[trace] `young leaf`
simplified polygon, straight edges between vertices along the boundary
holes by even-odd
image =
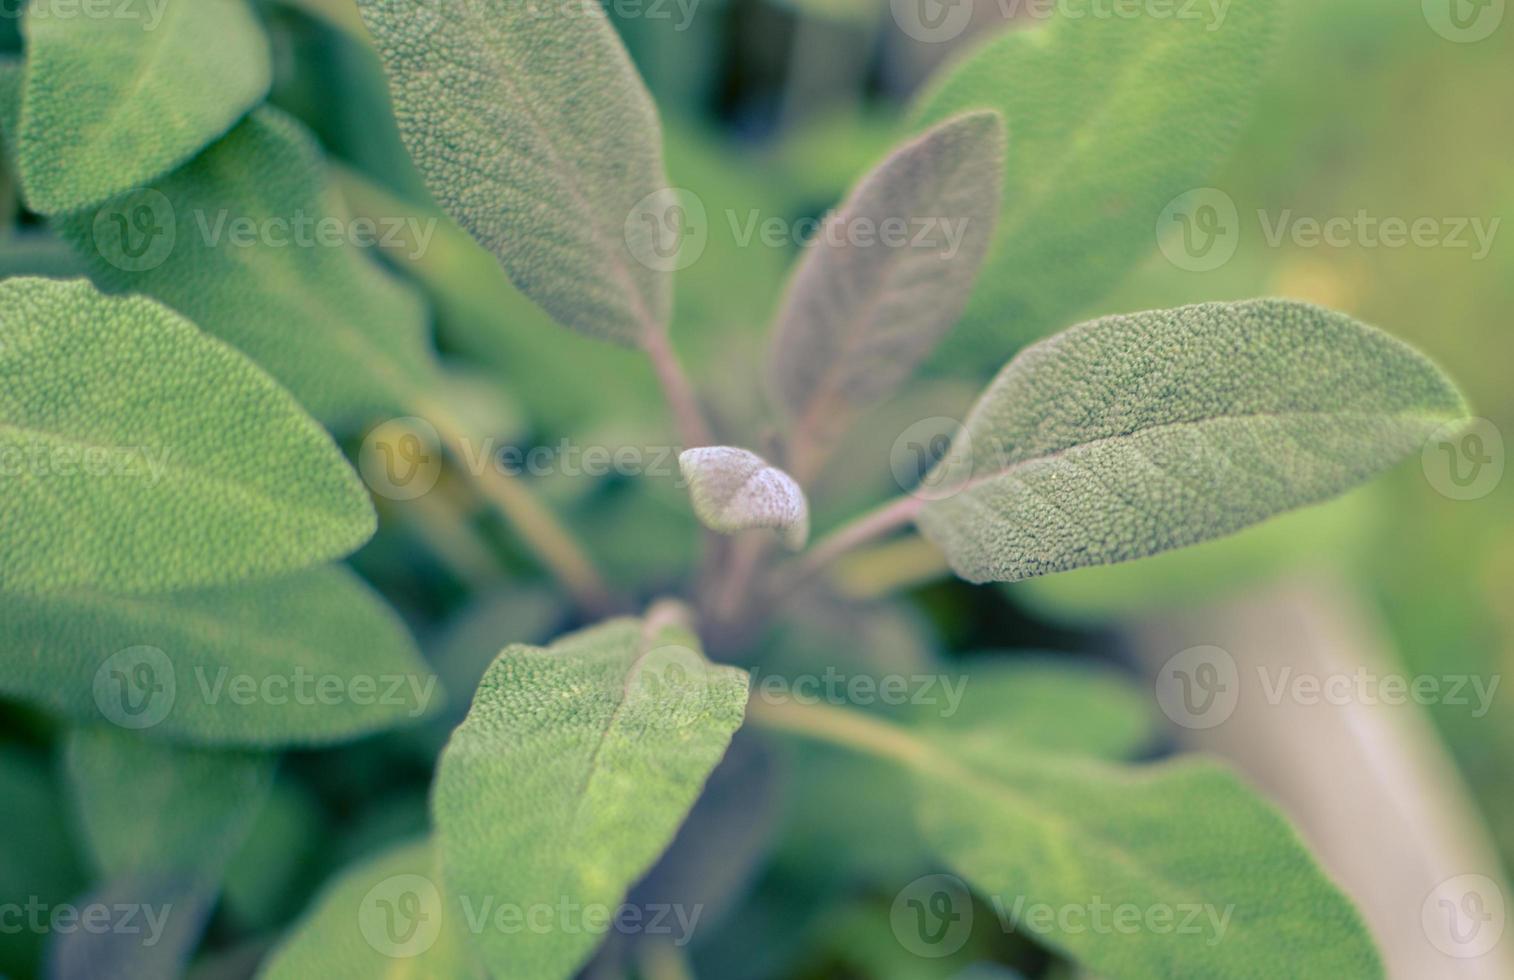
[[[270,46],[245,0],[162,0],[158,3],[117,5],[111,17],[67,12],[63,5],[43,0],[29,5],[24,23],[27,39],[26,70],[16,164],[29,207],[45,215],[84,208],[151,181],[181,164],[222,134],[266,95],[271,81]]]
[[[145,190],[109,201],[99,209],[59,219],[57,229],[86,260],[96,281],[111,290],[143,293],[159,299],[251,357],[284,384],[309,411],[327,425],[350,430],[378,415],[404,411],[434,383],[434,361],[426,331],[426,310],[418,295],[350,244],[359,226],[346,224],[329,190],[319,148],[300,124],[276,110],[263,107],[184,168]]]
[[[1234,532],[1279,513],[1338,495],[1415,452],[1438,427],[1467,414],[1461,396],[1430,360],[1394,338],[1339,314],[1292,301],[1262,300],[1111,317],[1084,324],[1028,349],[1003,369],[970,413],[960,436],[926,482],[935,488],[916,518],[923,533],[944,551],[957,574],[973,582],[1009,581],[1091,565],[1138,558]]]
[[[1063,0],[1051,22],[993,36],[943,75],[920,98],[914,118],[919,128],[972,108],[999,109],[1011,133],[1002,209],[993,245],[964,318],[942,347],[942,359],[981,371],[986,353],[1038,338],[1101,296],[1156,245],[1155,228],[1163,208],[1177,196],[1198,187],[1231,147],[1265,62],[1278,0],[1235,0],[1213,17],[1099,16],[1095,0]]]
[[[0,621],[6,622],[8,643],[0,658],[0,691],[45,705],[82,724],[112,722],[126,728],[222,746],[310,745],[338,741],[417,720],[438,708],[442,696],[395,613],[351,573],[335,566],[261,583],[228,588],[139,597],[81,593],[35,597],[0,592]]]
[[[595,336],[633,345],[666,328],[671,308],[670,279],[653,251],[668,233],[661,223],[682,214],[667,200],[659,121],[651,99],[602,9],[596,4],[531,6],[502,0],[437,5],[426,0],[360,0],[359,5],[387,70],[401,134],[436,200],[500,261],[512,281],[562,325]]]
[[[117,728],[98,726],[73,730],[66,740],[63,759],[79,822],[97,873],[106,879],[141,873],[186,872],[207,885],[216,886],[227,863],[247,835],[271,788],[276,758],[266,753],[216,751],[186,747]]]
[[[829,216],[816,244],[804,256],[790,284],[777,321],[768,384],[791,429],[789,464],[804,480],[858,415],[887,398],[912,372],[960,316],[990,240],[996,214],[1006,137],[998,113],[976,111],[942,123],[895,152],[861,182],[838,212]]]
[[[345,555],[369,539],[376,521],[367,493],[330,438],[278,385],[250,362],[170,310],[142,297],[105,297],[86,282],[12,278],[0,284],[0,450],[14,471],[0,500],[0,588],[36,592],[82,588],[133,593],[222,584],[292,571]]]
[[[709,664],[672,606],[655,607],[644,621],[621,619],[565,637],[549,648],[507,647],[484,677],[467,720],[456,730],[439,763],[433,806],[444,875],[450,892],[476,909],[488,902],[525,909],[599,903],[614,907],[667,847],[744,716],[748,676],[739,669]],[[570,977],[592,951],[599,936],[560,921],[550,931],[504,934],[487,929],[474,943],[492,976],[535,980]]]
[[[794,479],[750,451],[731,447],[704,447],[682,451],[679,458],[680,471],[687,482],[696,515],[705,526],[722,534],[733,534],[755,528],[772,528],[781,531],[786,546],[795,550],[803,547],[809,532],[808,506],[804,493]]]
[[[423,841],[398,846],[342,872],[317,898],[312,909],[271,954],[259,975],[260,980],[306,980],[313,977],[359,980],[405,976],[455,980],[483,975],[468,961],[465,911],[442,894],[431,841]]]

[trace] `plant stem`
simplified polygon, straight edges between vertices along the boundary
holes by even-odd
[[[748,705],[748,718],[761,727],[803,736],[898,762],[908,767],[929,770],[937,763],[937,755],[928,746],[900,727],[856,711],[820,703],[809,704],[792,701],[766,701],[755,697]]]
[[[470,466],[469,435],[465,427],[449,409],[437,402],[423,399],[414,410],[432,423],[449,452],[458,462],[475,489],[513,529],[527,548],[555,578],[585,612],[598,616],[614,608],[608,589],[584,548],[547,507],[517,478],[495,466]]]
[[[778,571],[777,586],[774,591],[776,598],[785,596],[823,570],[833,562],[853,549],[909,524],[918,512],[924,502],[920,497],[902,496],[864,514],[827,535],[801,556]]]
[[[908,534],[897,539],[859,549],[845,556],[836,563],[831,579],[839,593],[847,598],[863,601],[874,600],[947,577],[952,573],[944,554],[932,544],[917,534]]]
[[[647,334],[643,345],[655,371],[675,420],[685,449],[711,445],[713,440],[696,394],[672,346],[665,330],[650,330]]]

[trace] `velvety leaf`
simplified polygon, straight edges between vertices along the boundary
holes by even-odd
[[[272,953],[259,974],[260,980],[306,980],[315,976],[332,980],[415,977],[455,980],[485,975],[471,966],[466,948],[465,917],[457,902],[444,897],[429,840],[399,846],[343,872],[317,898],[312,909]]]
[[[374,511],[361,483],[330,438],[282,388],[249,361],[175,313],[143,297],[105,297],[86,282],[12,278],[0,284],[0,451],[7,464],[6,492],[0,498],[0,586],[11,591],[54,591],[84,588],[131,593],[214,585],[289,572],[345,555],[365,542],[375,529]]]
[[[435,386],[435,363],[427,335],[425,307],[414,290],[390,275],[350,242],[371,232],[376,239],[389,234],[401,216],[384,216],[363,227],[351,223],[328,188],[319,148],[299,123],[276,110],[263,107],[185,167],[143,191],[110,200],[98,209],[61,219],[56,226],[90,265],[93,277],[106,289],[144,293],[163,301],[251,357],[284,384],[309,411],[329,426],[353,429],[377,416],[414,410],[417,398]]]
[[[150,182],[176,167],[224,133],[266,95],[271,79],[270,46],[245,0],[174,0],[116,5],[110,17],[80,12],[78,4],[52,0],[33,0],[26,12],[27,59],[17,161],[22,187],[30,207],[45,215],[80,209]]]
[[[360,0],[359,6],[384,60],[401,134],[436,200],[497,258],[513,282],[560,323],[594,336],[632,344],[666,328],[671,309],[670,279],[657,251],[682,231],[663,224],[682,217],[667,192],[657,111],[602,9],[595,5],[527,6],[505,0],[436,4],[423,0]]]
[[[268,795],[277,759],[268,753],[217,751],[184,746],[121,729],[101,726],[73,730],[65,743],[64,762],[82,835],[98,873],[106,879],[138,873],[181,871],[216,886],[228,860],[245,838]]]
[[[797,267],[778,316],[768,380],[775,402],[790,424],[789,466],[804,480],[815,473],[826,453],[858,415],[889,397],[961,315],[993,232],[1005,146],[1003,123],[995,112],[974,112],[943,123],[894,152],[859,184],[839,210],[831,214]]]
[[[0,593],[0,620],[6,623],[0,691],[34,701],[84,724],[112,721],[120,726],[209,744],[260,746],[317,744],[348,739],[380,729],[413,722],[438,708],[442,695],[396,615],[349,571],[331,567],[246,586],[137,597],[76,593],[36,597]]]
[[[754,453],[740,448],[717,446],[684,450],[679,457],[680,471],[687,482],[695,513],[704,525],[722,534],[732,534],[755,528],[772,528],[780,531],[787,546],[796,550],[803,547],[809,532],[808,504],[802,489],[787,473],[768,464]]]
[[[1002,371],[972,410],[959,437],[925,483],[932,488],[917,517],[922,532],[945,552],[957,574],[971,581],[1010,581],[1084,566],[1133,559],[1231,533],[1287,510],[1325,500],[1363,482],[1414,452],[1441,426],[1467,414],[1459,392],[1430,361],[1404,343],[1350,318],[1294,301],[1262,300],[1104,318],[1075,328],[1026,350]]]
[[[508,647],[485,675],[467,720],[457,729],[440,762],[432,801],[448,890],[476,910],[507,905],[523,909],[566,902],[615,906],[667,847],[742,720],[748,692],[745,672],[707,662],[674,607],[655,607],[644,621],[620,619],[565,637],[549,648]],[[570,976],[592,952],[601,935],[558,921],[550,931],[506,934],[486,929],[474,942],[492,976],[535,980]]]
[[[946,361],[980,371],[997,362],[1010,344],[1027,342],[1059,327],[1105,292],[1156,246],[1157,220],[1176,196],[1203,186],[1206,176],[1231,149],[1266,59],[1278,0],[1236,0],[1210,16],[1110,16],[1095,9],[1100,0],[1062,0],[1049,22],[1000,34],[977,46],[926,89],[916,108],[915,125],[925,126],[968,109],[986,108],[1001,111],[1011,135],[1002,208],[993,244],[965,316],[941,350]]]

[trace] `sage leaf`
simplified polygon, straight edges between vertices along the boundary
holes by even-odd
[[[993,244],[963,320],[941,347],[941,364],[983,371],[985,353],[1045,336],[1104,294],[1156,246],[1158,216],[1175,197],[1199,187],[1231,148],[1264,69],[1279,5],[1278,0],[1236,0],[1210,17],[1101,16],[1097,0],[1064,0],[1047,22],[994,36],[971,51],[925,89],[915,108],[913,125],[919,129],[969,109],[987,108],[1001,111],[1010,132],[1002,208]]]
[[[674,606],[658,606],[644,620],[620,619],[564,637],[548,648],[509,646],[486,673],[467,719],[454,734],[441,758],[432,801],[444,876],[449,892],[476,909],[506,905],[524,909],[568,903],[615,906],[667,847],[744,717],[748,680],[744,671],[707,662]],[[492,976],[535,980],[570,977],[592,952],[598,937],[567,922],[548,931],[505,934],[486,929],[473,943]]]
[[[111,15],[81,14],[76,4],[51,0],[32,0],[24,17],[27,55],[16,164],[28,206],[44,215],[82,209],[161,177],[219,137],[267,94],[271,79],[270,45],[245,0],[176,0],[118,5]]]
[[[787,547],[796,550],[803,547],[809,532],[808,505],[803,491],[792,477],[748,450],[731,447],[715,446],[685,450],[679,457],[680,470],[688,485],[695,513],[705,526],[722,534],[732,534],[755,528],[771,528],[779,530]]]
[[[1141,557],[1232,533],[1284,511],[1325,500],[1365,481],[1413,452],[1441,425],[1467,415],[1461,396],[1434,364],[1404,343],[1346,316],[1294,301],[1261,300],[1110,317],[1084,324],[1027,349],[1001,371],[969,414],[961,433],[924,483],[932,488],[915,518],[924,534],[944,551],[957,575],[974,582],[1006,581]]]
[[[85,260],[95,281],[110,291],[142,293],[157,298],[249,356],[286,386],[311,413],[330,427],[351,431],[379,416],[413,410],[419,396],[436,387],[436,366],[427,331],[427,311],[417,291],[393,277],[351,243],[359,234],[328,187],[323,159],[312,137],[297,121],[274,109],[263,107],[189,164],[156,184],[55,222],[59,232]],[[391,226],[374,223],[375,238]]]
[[[632,345],[666,329],[671,310],[670,267],[659,259],[663,245],[676,249],[681,229],[665,226],[684,219],[667,186],[662,160],[660,124],[652,101],[604,12],[596,5],[528,6],[506,0],[438,4],[424,0],[360,0],[359,6],[385,64],[401,135],[434,197],[453,218],[498,259],[513,283],[561,324],[583,333]]]
[[[1005,147],[1003,124],[996,112],[972,112],[944,122],[894,152],[859,184],[839,210],[830,216],[795,272],[778,315],[769,370],[769,387],[791,428],[788,465],[804,480],[859,414],[891,396],[960,316],[993,233]]]
[[[442,696],[396,614],[351,572],[334,567],[237,587],[143,596],[76,593],[35,597],[0,592],[0,619],[7,624],[0,692],[33,701],[84,725],[108,721],[125,728],[217,746],[271,747],[329,743],[416,721],[437,709]]]
[[[375,514],[361,483],[330,438],[281,387],[250,362],[177,314],[143,297],[106,297],[84,281],[13,279],[0,282],[0,449],[11,471],[0,499],[0,588],[10,591],[59,591],[79,588],[134,593],[223,584],[293,571],[346,555],[374,532]]]

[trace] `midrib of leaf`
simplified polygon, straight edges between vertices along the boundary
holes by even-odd
[[[171,462],[172,452],[161,464],[166,471],[208,483],[239,502],[272,504],[276,510],[287,512],[291,511],[317,517],[340,517],[340,513],[308,506],[298,499],[280,499],[251,489],[239,481],[222,476],[212,470],[193,469]],[[0,433],[12,433],[24,436],[30,436],[55,445],[112,453],[121,451],[121,447],[99,445],[62,433],[56,433],[0,422]]]

